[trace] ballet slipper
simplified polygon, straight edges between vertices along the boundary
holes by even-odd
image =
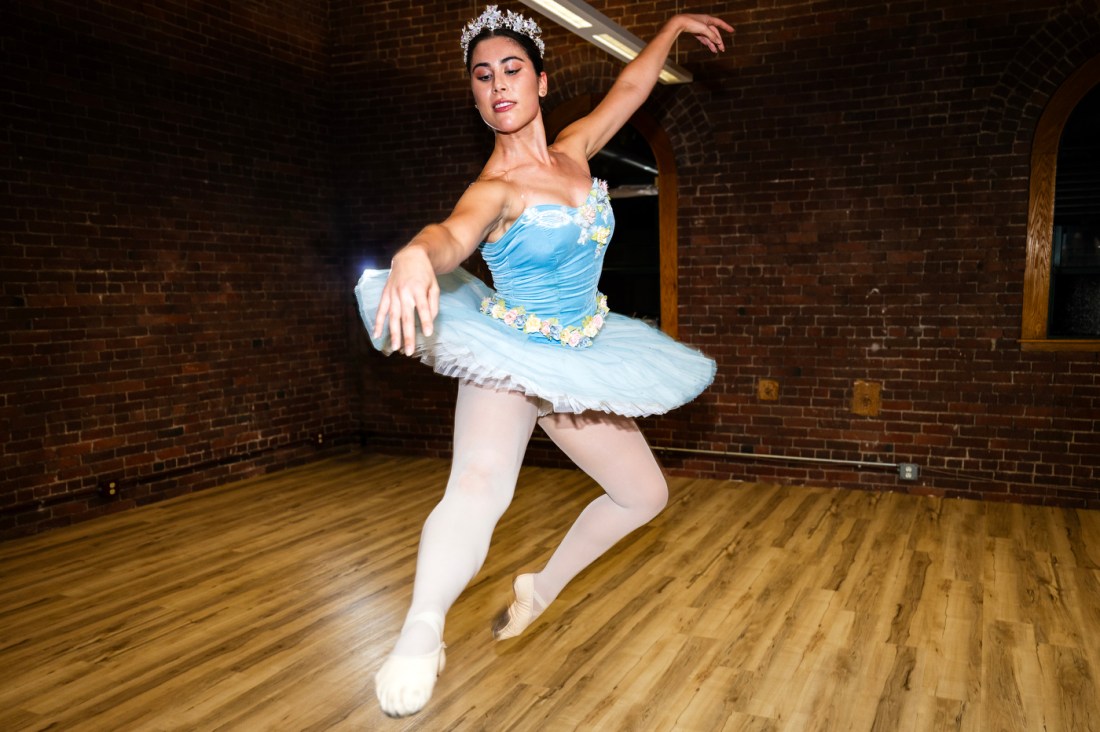
[[[513,589],[515,598],[512,604],[500,612],[492,624],[492,630],[494,638],[499,641],[511,638],[519,635],[545,610],[545,604],[535,591],[533,574],[523,574],[516,577],[513,583]]]
[[[383,712],[389,717],[404,717],[418,712],[426,705],[432,694],[438,675],[443,671],[446,659],[445,650],[446,646],[442,641],[442,619],[437,613],[423,612],[409,619],[404,626],[417,622],[425,622],[435,629],[440,638],[439,646],[434,650],[424,654],[408,656],[391,653],[375,676],[375,686],[376,694]]]

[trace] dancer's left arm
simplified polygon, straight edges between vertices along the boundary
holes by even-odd
[[[726,50],[721,31],[732,33],[733,29],[729,24],[717,17],[699,14],[681,14],[673,17],[665,23],[657,34],[633,60],[624,68],[608,93],[592,112],[565,128],[554,142],[554,149],[573,154],[586,160],[595,155],[618,131],[642,105],[656,84],[660,73],[678,37],[683,33],[693,35],[714,54]]]

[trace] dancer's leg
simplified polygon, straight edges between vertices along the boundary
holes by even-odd
[[[483,564],[496,523],[510,504],[524,453],[537,417],[537,402],[518,393],[495,391],[461,383],[456,404],[452,468],[443,498],[427,518],[421,534],[412,600],[407,619],[428,612],[444,617],[452,604]],[[419,654],[433,649],[440,643],[434,629],[422,623],[408,626],[394,649],[399,654]]]
[[[494,631],[499,639],[516,636],[552,601],[570,580],[622,538],[657,515],[666,504],[668,496],[667,483],[641,432],[632,419],[599,413],[586,413],[581,415],[553,414],[539,420],[539,425],[566,454],[604,489],[605,494],[591,502],[581,513],[544,568],[532,577],[521,575],[516,582],[516,602],[495,622]]]
[[[495,525],[510,503],[523,456],[537,417],[537,402],[518,393],[499,392],[464,384],[459,387],[455,416],[454,448],[451,472],[443,497],[428,517],[421,534],[412,602],[395,649],[376,679],[376,691],[385,713],[400,716],[420,710],[430,697],[437,671],[434,659],[441,647],[444,615],[483,564]]]
[[[535,591],[545,604],[552,602],[571,579],[625,536],[653,519],[666,505],[668,498],[667,482],[643,435],[632,419],[600,413],[553,414],[539,420],[539,424],[563,452],[602,487],[606,493],[592,501],[581,513],[546,565],[534,578]]]

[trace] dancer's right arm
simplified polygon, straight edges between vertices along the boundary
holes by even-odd
[[[431,336],[439,304],[439,288],[436,275],[453,271],[500,225],[506,211],[508,187],[499,181],[480,181],[471,185],[461,198],[448,218],[440,223],[427,226],[393,257],[390,273],[381,295],[373,329],[374,337],[379,338],[388,319],[393,350],[412,355],[415,348],[415,329],[418,316],[424,335]]]

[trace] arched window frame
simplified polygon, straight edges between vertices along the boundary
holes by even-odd
[[[1056,166],[1059,145],[1064,127],[1074,109],[1089,91],[1100,82],[1100,55],[1090,60],[1071,75],[1054,94],[1040,118],[1035,132],[1031,157],[1026,261],[1021,336],[1022,350],[1049,351],[1100,351],[1100,339],[1052,339],[1048,337],[1048,328]]]
[[[650,114],[640,109],[628,121],[646,140],[653,152],[658,167],[659,251],[660,307],[661,330],[673,338],[678,337],[678,186],[675,159],[671,142],[666,132]],[[600,97],[590,94],[582,94],[560,104],[546,115],[545,122],[548,140],[553,140],[564,127],[593,110]]]

